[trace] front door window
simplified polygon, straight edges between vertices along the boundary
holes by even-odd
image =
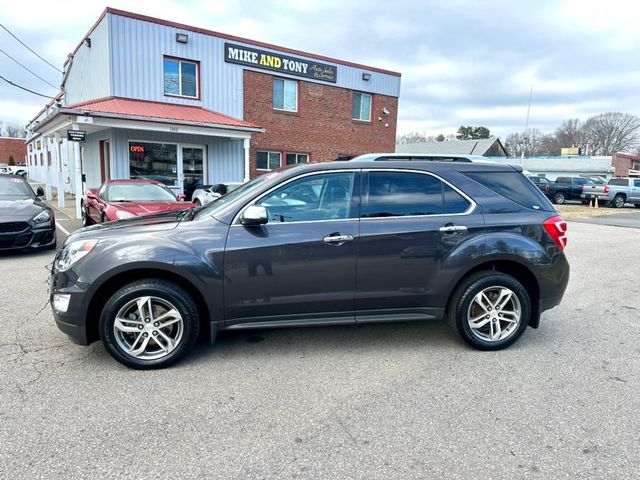
[[[189,200],[191,199],[194,191],[198,186],[204,184],[204,149],[201,147],[182,147],[183,187],[183,192]]]

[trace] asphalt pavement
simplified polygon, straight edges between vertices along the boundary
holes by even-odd
[[[640,269],[640,230],[571,222],[568,252],[573,274],[563,304],[544,314],[540,329],[531,329],[510,349],[499,352],[475,352],[456,339],[446,324],[439,322],[258,331],[221,335],[215,347],[204,344],[178,365],[165,371],[131,371],[113,361],[98,342],[89,347],[74,346],[55,326],[47,302],[49,253],[0,256],[0,478],[203,478],[236,479],[270,478],[349,479],[473,478],[606,479],[640,479],[640,286],[636,274]]]

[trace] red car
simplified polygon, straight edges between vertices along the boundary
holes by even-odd
[[[111,180],[104,183],[97,189],[88,189],[82,201],[82,221],[85,226],[95,223],[99,223],[177,210],[182,210],[195,207],[193,203],[183,201],[184,195],[175,196],[173,192],[162,183],[149,180]]]

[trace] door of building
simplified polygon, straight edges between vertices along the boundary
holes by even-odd
[[[99,142],[100,154],[100,162],[101,184],[110,179],[110,140],[102,140]]]
[[[205,176],[205,147],[196,145],[181,145],[179,162],[178,177],[178,185],[180,192],[185,195],[187,200],[191,200],[194,190],[200,185],[204,184]]]

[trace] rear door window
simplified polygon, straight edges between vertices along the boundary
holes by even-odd
[[[443,214],[443,198],[442,181],[430,175],[411,172],[369,172],[368,179],[368,195],[361,214],[362,218],[372,218],[406,216]]]
[[[543,194],[522,174],[516,171],[490,171],[488,172],[465,172],[466,176],[499,194],[523,206],[536,210],[554,211],[554,208]]]

